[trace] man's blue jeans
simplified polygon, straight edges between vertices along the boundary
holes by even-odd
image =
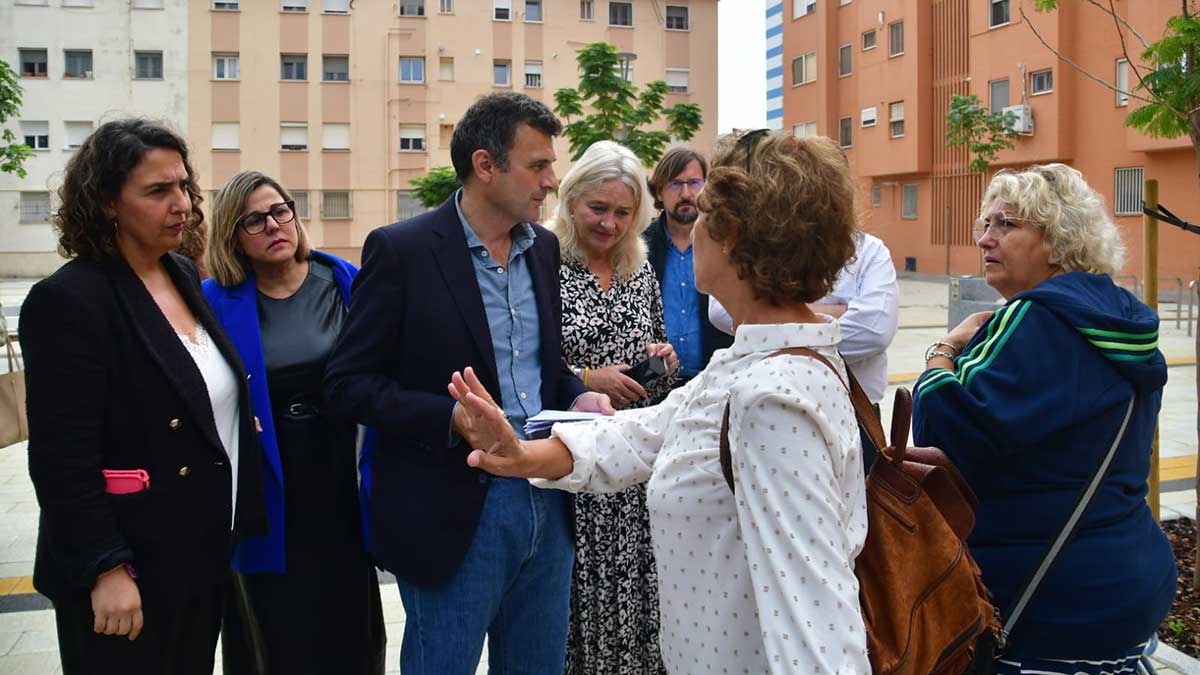
[[[559,491],[534,488],[524,479],[494,478],[491,482],[474,539],[458,571],[448,583],[439,587],[422,587],[396,580],[407,617],[400,658],[401,675],[474,675],[480,658],[484,636],[488,636],[490,675],[561,675],[564,667],[569,614],[569,596],[574,555],[572,529],[567,507],[568,495]]]

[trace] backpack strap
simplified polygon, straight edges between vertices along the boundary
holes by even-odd
[[[849,392],[859,426],[875,444],[877,449],[881,450],[887,446],[882,425],[869,399],[848,366],[846,372],[849,382],[849,386],[836,368],[827,358],[812,349],[800,347],[779,350],[771,354],[768,358],[786,354],[809,357],[821,362],[830,369]],[[731,461],[731,452],[728,436],[730,412],[730,405],[727,401],[722,420],[719,450],[722,472],[731,492],[735,492]]]

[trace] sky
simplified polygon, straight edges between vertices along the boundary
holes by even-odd
[[[718,133],[725,133],[735,128],[760,128],[766,126],[765,29],[765,0],[718,0]]]

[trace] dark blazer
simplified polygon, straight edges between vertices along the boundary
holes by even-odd
[[[21,315],[29,425],[29,469],[41,508],[34,576],[34,587],[53,600],[90,590],[98,573],[126,561],[137,567],[144,601],[150,604],[175,590],[219,585],[227,573],[234,534],[257,534],[266,530],[258,461],[239,461],[236,533],[231,532],[231,469],[215,425],[205,382],[197,366],[143,284],[122,258],[104,262],[73,260],[33,287],[23,305]],[[205,302],[191,261],[170,253],[161,259],[184,300],[233,370],[239,383],[240,457],[253,459],[259,453],[248,391],[240,358]],[[102,469],[146,469],[150,478],[150,490],[121,496],[106,494]]]
[[[491,476],[466,465],[467,444],[449,445],[454,402],[447,392],[451,373],[471,365],[495,400],[501,400],[491,335],[476,275],[453,197],[436,210],[374,230],[364,243],[362,268],[355,281],[349,314],[325,373],[326,398],[330,406],[353,421],[376,428],[378,439],[371,476],[370,549],[381,566],[401,578],[419,585],[438,585],[454,575],[473,539]],[[561,303],[558,280],[560,257],[556,236],[534,224],[536,236],[526,255],[534,286],[540,322],[543,406],[564,409],[586,390],[562,361],[560,337]]]
[[[668,247],[672,245],[663,232],[666,216],[665,212],[654,220],[643,234],[643,238],[648,248],[648,256],[661,288],[663,283]],[[714,327],[708,319],[708,295],[697,292],[699,300],[702,344],[704,357],[704,366],[708,364],[714,351],[731,346],[734,339]]]

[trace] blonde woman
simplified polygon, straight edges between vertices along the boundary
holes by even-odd
[[[255,412],[261,423],[261,463],[270,529],[268,535],[245,540],[235,549],[233,565],[242,577],[261,635],[269,673],[350,674],[383,673],[385,641],[377,579],[361,536],[355,460],[356,426],[328,416],[322,396],[322,375],[347,311],[352,281],[358,270],[345,260],[312,249],[292,197],[281,184],[257,171],[245,171],[231,178],[215,197],[207,263],[213,278],[203,284],[205,295],[245,362]],[[230,603],[224,626],[223,655],[225,673],[251,672],[252,656],[244,637],[247,618]]]
[[[560,203],[550,228],[557,236],[561,247],[562,354],[591,390],[607,394],[617,410],[641,407],[666,394],[679,361],[667,340],[660,291],[641,236],[651,220],[651,202],[642,164],[630,150],[607,140],[590,146],[562,181],[559,189]],[[571,595],[571,610],[566,673],[663,673],[657,638],[659,629],[656,578],[643,484],[611,494],[578,496],[575,514],[576,556]],[[665,358],[670,375],[646,386],[626,374],[631,366],[650,356]]]

